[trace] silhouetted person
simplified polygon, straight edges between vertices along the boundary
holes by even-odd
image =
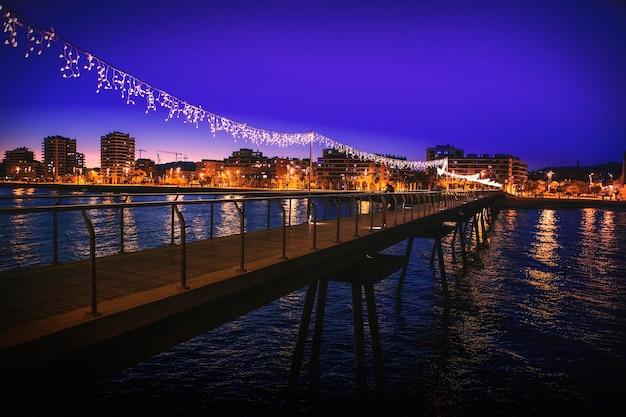
[[[390,211],[394,210],[395,206],[395,201],[392,197],[389,202],[387,204],[387,210],[391,210]],[[387,193],[392,193],[395,191],[393,186],[391,184],[387,184],[385,191]]]

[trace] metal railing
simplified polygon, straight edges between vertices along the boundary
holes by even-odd
[[[333,219],[336,224],[335,243],[341,242],[341,220],[355,215],[353,237],[358,238],[363,216],[369,216],[369,230],[382,229],[448,208],[457,203],[482,197],[489,192],[440,192],[418,191],[392,194],[357,192],[352,193],[266,194],[259,193],[119,194],[32,196],[0,197],[0,237],[5,248],[0,255],[0,280],[4,272],[77,260],[90,260],[92,287],[92,315],[98,315],[96,299],[97,259],[106,255],[123,254],[163,246],[180,246],[180,288],[187,289],[187,244],[192,241],[205,240],[232,235],[240,236],[239,269],[245,272],[246,234],[257,230],[282,228],[280,258],[287,259],[287,230],[294,225],[310,223],[312,230],[309,236],[311,251],[318,248],[318,222]],[[86,240],[89,245],[76,252],[77,244]],[[24,228],[27,232],[15,233],[16,224]],[[32,204],[35,201],[46,201],[47,205]],[[82,221],[76,220],[74,214],[81,214]],[[279,210],[271,210],[274,204],[279,205]],[[154,201],[132,201],[150,198]],[[195,222],[199,224],[198,230],[192,227]],[[321,210],[323,219],[317,217]],[[138,230],[142,227],[154,229]],[[13,207],[6,207],[12,201]]]

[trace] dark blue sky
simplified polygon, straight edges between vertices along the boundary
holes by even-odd
[[[0,4],[11,8],[110,65],[180,99],[218,115],[262,129],[281,132],[315,132],[365,152],[399,155],[423,162],[426,148],[448,143],[469,153],[505,153],[520,157],[533,170],[551,166],[621,162],[626,148],[626,2],[622,0],[482,1],[209,1],[152,1],[0,0]],[[309,146],[269,147],[235,139],[221,131],[215,138],[206,123],[196,128],[177,119],[166,121],[167,112],[162,109],[146,114],[145,102],[138,98],[136,106],[128,105],[118,91],[97,91],[97,71],[83,71],[78,79],[63,79],[60,71],[63,42],[55,42],[39,56],[24,57],[27,46],[23,29],[16,48],[0,44],[0,152],[27,145],[40,160],[42,138],[58,134],[78,140],[78,151],[86,154],[88,167],[99,166],[99,137],[115,130],[132,134],[143,156],[164,162],[180,159],[225,158],[241,146],[261,150],[265,155],[309,157]],[[314,146],[314,159],[321,155],[321,146]]]

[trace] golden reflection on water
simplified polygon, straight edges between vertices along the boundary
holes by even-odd
[[[17,197],[24,196],[33,195],[36,189],[32,188],[16,188],[12,190],[13,195]],[[19,198],[15,200],[14,199],[13,207],[19,208],[23,207],[24,200]]]
[[[618,248],[617,226],[615,216],[615,212],[600,210],[590,208],[583,210],[583,216],[581,220],[579,245],[580,247],[580,255],[577,260],[582,270],[589,271],[593,277],[598,273],[603,275],[609,273],[612,259],[612,252]]]
[[[138,239],[138,231],[135,219],[134,209],[123,209],[124,235],[124,250],[127,251],[132,252],[141,250]]]
[[[559,259],[557,252],[559,248],[559,244],[557,240],[558,219],[555,210],[542,210],[536,225],[535,239],[531,244],[531,249],[529,254],[538,261],[548,266],[557,266]]]
[[[189,227],[193,233],[196,239],[200,240],[209,239],[210,237],[210,229],[211,225],[210,221],[210,217],[197,215],[197,216],[192,217]]]
[[[282,204],[285,210],[286,219],[287,225],[299,223],[299,219],[306,219],[307,207],[307,199],[286,199]]]
[[[28,265],[30,261],[34,258],[33,252],[40,243],[36,229],[34,231],[31,223],[32,219],[28,214],[20,213],[11,216],[11,220],[7,225],[7,229],[9,238],[6,243],[8,244],[7,248],[2,250],[4,255],[9,254],[13,262],[18,265]]]
[[[232,235],[234,230],[240,231],[240,217],[239,212],[235,204],[238,204],[234,202],[232,203],[219,204],[220,209],[216,211],[216,217],[215,228],[217,236],[223,236]]]
[[[552,321],[560,314],[561,308],[562,294],[559,290],[559,286],[562,285],[562,276],[554,269],[559,266],[560,258],[558,251],[562,247],[559,241],[558,212],[550,209],[541,210],[535,226],[534,236],[528,255],[539,263],[534,267],[526,267],[525,272],[528,283],[537,289],[536,296],[526,301],[523,307],[530,315],[532,322],[539,322]]]
[[[33,195],[35,191],[35,188],[16,188],[12,190],[14,196],[15,195],[16,196]]]

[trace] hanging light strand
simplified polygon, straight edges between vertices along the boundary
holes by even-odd
[[[19,31],[25,29],[27,44],[26,58],[35,52],[40,55],[45,48],[49,48],[52,42],[62,42],[63,49],[59,56],[63,63],[60,68],[63,78],[78,78],[82,70],[95,71],[97,75],[96,93],[106,90],[118,91],[127,104],[135,105],[138,98],[145,100],[145,113],[162,108],[167,114],[165,121],[180,119],[186,124],[192,124],[197,128],[203,123],[208,124],[214,138],[218,131],[223,131],[231,135],[235,141],[239,139],[258,145],[270,145],[284,147],[295,145],[308,145],[316,143],[328,148],[333,148],[350,156],[379,163],[394,168],[423,171],[428,168],[441,167],[443,162],[439,160],[425,162],[421,161],[410,161],[386,157],[358,150],[348,145],[342,144],[316,132],[292,133],[277,132],[256,128],[207,111],[200,106],[193,105],[145,82],[113,66],[56,35],[53,29],[47,30],[0,4],[4,31],[8,35],[4,43],[17,48]],[[81,67],[81,58],[87,63]]]
[[[451,172],[447,170],[447,158],[444,160],[446,161],[443,167],[438,167],[437,170],[438,175],[445,175],[452,178],[455,178],[472,182],[477,182],[485,185],[490,186],[497,188],[501,188],[502,184],[492,180],[488,178],[481,179],[479,174],[466,175],[458,174]]]

